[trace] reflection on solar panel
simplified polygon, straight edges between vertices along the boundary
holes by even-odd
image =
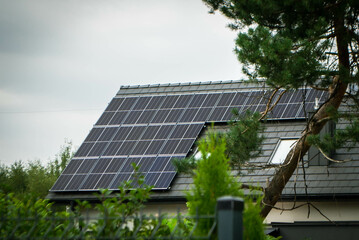
[[[131,164],[134,163],[140,166],[139,170],[145,177],[145,184],[154,185],[154,189],[168,189],[176,174],[176,170],[171,163],[173,159],[186,157],[206,122],[228,122],[232,117],[232,108],[237,109],[240,113],[248,110],[253,111],[264,111],[271,92],[257,91],[249,91],[247,92],[232,92],[173,95],[161,95],[130,97],[115,97],[110,103],[91,131],[51,190],[52,191],[83,191],[96,190],[100,188],[116,189],[124,181],[134,179],[134,173]],[[313,109],[315,98],[323,102],[325,98],[324,93],[309,89],[288,92],[284,94],[272,112],[268,115],[268,119],[296,119],[305,118],[305,109]],[[305,105],[302,104],[305,98]]]

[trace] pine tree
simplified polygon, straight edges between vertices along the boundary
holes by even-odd
[[[261,80],[273,88],[296,89],[300,87],[311,87],[328,91],[329,97],[327,101],[322,104],[308,122],[301,137],[285,159],[284,166],[278,170],[265,190],[264,202],[266,203],[261,214],[265,217],[278,200],[282,191],[298,165],[312,144],[321,145],[316,136],[329,120],[337,120],[341,116],[337,110],[347,95],[355,105],[359,103],[357,87],[359,80],[358,71],[359,37],[359,2],[355,0],[307,0],[303,1],[287,0],[280,1],[268,0],[261,1],[253,0],[203,0],[209,7],[211,12],[219,11],[232,20],[231,28],[241,30],[236,41],[236,47],[235,51],[239,60],[243,65],[243,70],[252,81]],[[334,147],[338,147],[349,139],[358,142],[352,131],[358,132],[359,126],[356,114],[348,113],[344,116],[350,120],[351,126],[336,136],[336,143],[330,143]],[[353,85],[355,91],[347,92],[349,88],[353,89]]]

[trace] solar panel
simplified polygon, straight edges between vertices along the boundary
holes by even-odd
[[[227,122],[233,118],[232,112],[235,107],[241,114],[247,110],[256,111],[264,111],[271,92],[267,91],[248,91],[236,92],[227,92],[201,93],[117,97],[111,101],[70,162],[50,191],[92,191],[102,188],[108,188],[114,190],[124,181],[134,179],[133,163],[138,165],[140,173],[144,175],[146,184],[154,185],[154,189],[168,189],[177,172],[172,163],[173,159],[186,157],[190,151],[200,132],[206,122]],[[297,119],[304,118],[308,109],[313,108],[315,98],[319,98],[322,103],[327,96],[325,93],[310,89],[305,90],[289,91],[283,95],[278,104],[268,116],[269,119]],[[305,97],[305,105],[303,105],[303,97]],[[283,92],[279,91],[276,97]]]

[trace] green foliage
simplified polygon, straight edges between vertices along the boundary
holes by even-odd
[[[9,173],[9,184],[11,191],[15,192],[19,195],[24,195],[27,189],[28,180],[28,176],[24,166],[22,162],[20,161],[18,162],[16,162],[10,166]]]
[[[193,217],[207,215],[213,215],[215,212],[217,198],[227,195],[241,197],[245,199],[245,208],[243,215],[244,239],[272,239],[264,234],[264,229],[263,218],[260,216],[262,196],[255,195],[251,196],[245,196],[243,192],[240,188],[240,184],[237,180],[231,173],[231,168],[226,153],[226,140],[223,135],[219,135],[214,132],[209,134],[206,138],[201,140],[199,144],[199,149],[201,153],[201,157],[198,161],[196,170],[194,172],[192,189],[187,194],[188,213]],[[195,232],[200,235],[207,235],[213,224],[213,219],[199,219],[195,228]],[[257,200],[254,202],[254,196]],[[213,238],[216,238],[214,233]]]
[[[331,124],[345,123],[345,127],[340,129],[333,126],[329,133],[325,134],[321,134],[311,135],[307,138],[309,143],[319,148],[328,154],[332,153],[335,149],[342,148],[346,148],[350,149],[356,146],[359,141],[359,121],[357,117],[356,111],[340,112],[335,109],[328,109],[328,114],[331,120]],[[348,109],[352,110],[351,106],[352,107],[359,107],[354,105],[350,105]]]
[[[140,212],[148,198],[152,187],[143,184],[144,176],[137,176],[133,181],[125,182],[119,189],[116,194],[103,188],[98,196],[101,203],[95,205],[95,209],[99,212],[99,217],[90,220],[86,218],[86,211],[92,209],[92,205],[85,201],[77,201],[77,205],[74,212],[70,211],[52,211],[52,204],[47,200],[35,200],[34,198],[18,199],[12,194],[6,194],[0,193],[0,239],[33,239],[37,238],[46,239],[50,238],[63,239],[114,239],[125,238],[144,239],[162,237],[171,235],[171,231],[178,236],[184,236],[189,233],[188,224],[180,217],[174,221],[170,221],[175,225],[177,220],[179,223],[176,229],[172,229],[167,225],[168,221],[164,219],[164,216],[158,217],[141,215]],[[143,186],[140,188],[133,189],[134,184]]]
[[[260,240],[265,240],[266,236],[264,232],[264,227],[263,220],[260,215],[261,208],[260,206],[260,202],[261,198],[259,197],[256,202],[252,198],[248,197],[245,202],[245,208],[243,212],[243,220],[244,232],[243,236],[245,240],[249,240],[253,239]]]
[[[193,170],[197,167],[197,162],[194,156],[192,156],[182,159],[175,159],[174,158],[173,163],[176,168],[178,172],[188,174],[193,174]]]
[[[0,164],[0,192],[7,193],[13,193],[20,199],[31,196],[35,198],[43,198],[47,195],[49,190],[55,182],[68,163],[73,155],[71,142],[66,142],[64,146],[62,146],[59,154],[54,161],[49,162],[47,166],[44,166],[39,160],[31,161],[26,165],[20,161],[16,162],[9,167]]]
[[[35,196],[36,197],[42,198],[46,196],[47,195],[49,190],[52,186],[56,180],[56,176],[53,175],[49,173],[48,169],[46,167],[42,166],[40,161],[34,161],[29,163],[28,168],[26,169],[28,177],[27,192]]]
[[[65,141],[65,144],[62,146],[58,155],[55,159],[55,160],[50,162],[47,168],[48,168],[49,173],[54,176],[57,179],[65,168],[71,159],[73,157],[74,153],[72,149],[72,142],[70,141]]]
[[[225,195],[238,196],[243,196],[243,194],[240,190],[240,186],[236,179],[231,176],[230,171],[231,170],[226,155],[226,143],[224,138],[219,136],[215,133],[210,133],[206,138],[201,140],[198,147],[201,154],[201,159],[198,159],[197,168],[194,172],[192,189],[187,194],[187,205],[189,214],[193,216],[200,215],[210,215],[214,214],[217,198]],[[213,224],[213,220],[209,219],[200,219],[200,220],[195,230],[200,234],[207,234]]]
[[[348,81],[354,82],[358,80],[358,69],[356,53],[358,49],[359,4],[355,1],[349,0],[336,2],[324,0],[312,1],[301,1],[289,0],[279,1],[267,0],[263,1],[251,0],[244,1],[230,0],[203,0],[210,8],[210,12],[219,11],[233,21],[230,25],[233,29],[241,29],[236,42],[236,52],[239,60],[244,66],[244,72],[253,80],[260,78],[265,79],[270,86],[281,86],[287,88],[297,88],[304,85],[315,83],[327,87],[330,83],[326,77],[340,75]],[[336,37],[340,37],[339,44],[335,45]],[[340,59],[342,65],[337,63]],[[344,62],[351,62],[354,64],[348,64]],[[341,59],[336,58],[341,54]],[[349,50],[349,54],[344,53]]]
[[[179,212],[176,217],[177,218],[169,218],[164,220],[163,224],[164,224],[168,227],[170,231],[172,236],[176,236],[178,238],[182,237],[184,239],[188,237],[193,229],[194,225],[193,226],[193,221],[185,217],[183,217]]]
[[[5,239],[9,239],[26,238],[30,239],[33,236],[46,236],[46,230],[49,228],[50,224],[47,220],[48,217],[53,214],[51,210],[51,204],[46,200],[34,200],[34,198],[31,198],[20,200],[15,197],[14,198],[14,194],[10,194],[6,195],[0,192],[0,215],[1,219],[0,230],[0,236]],[[31,221],[25,221],[25,219],[31,220],[36,219],[36,225]],[[54,231],[52,234],[56,234]]]
[[[245,114],[241,115],[238,114],[238,110],[234,112],[235,119],[230,122],[230,129],[225,135],[226,144],[227,148],[227,154],[230,160],[230,165],[235,168],[240,169],[241,165],[251,159],[260,155],[263,138],[259,133],[262,129],[261,124],[259,120],[260,115],[257,113],[246,112]]]
[[[292,38],[282,34],[270,32],[270,29],[259,25],[256,29],[250,28],[247,33],[239,33],[236,43],[237,47],[235,50],[239,59],[243,64],[243,72],[247,74],[252,81],[258,78],[265,78],[270,86],[279,86],[296,88],[300,87],[305,83],[312,84],[316,82],[320,76],[326,72],[325,67],[320,63],[325,60],[323,53],[328,47],[328,41],[295,42]],[[298,43],[302,45],[297,51],[292,51]],[[253,64],[257,67],[252,68]]]
[[[226,149],[225,154],[229,159],[229,163],[231,167],[237,170],[240,170],[242,165],[247,162],[252,158],[258,157],[261,153],[261,148],[264,137],[259,133],[262,131],[262,126],[259,120],[260,116],[259,113],[252,113],[248,111],[240,115],[234,108],[233,113],[233,120],[229,124],[229,128],[228,132],[222,133],[216,133],[216,138],[224,140]],[[194,155],[184,159],[177,159],[173,162],[176,167],[178,172],[183,173],[189,174],[193,174],[194,169],[196,169],[198,162]],[[199,148],[199,152],[202,153],[202,152]]]

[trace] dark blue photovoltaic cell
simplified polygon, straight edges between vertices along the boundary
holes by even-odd
[[[193,144],[195,140],[196,139],[183,139],[185,140],[181,140],[178,145],[174,153],[177,154],[187,154],[188,151]]]
[[[103,154],[105,156],[111,156],[116,155],[123,143],[122,141],[117,141],[119,142],[111,142],[107,147]]]
[[[130,110],[138,99],[137,97],[128,97],[130,98],[125,98],[122,104],[121,105],[118,110]]]
[[[163,123],[167,117],[170,111],[171,110],[158,110],[155,114],[151,122],[152,123]]]
[[[191,100],[193,96],[194,95],[184,95],[180,96],[176,103],[175,102],[174,108],[184,108],[188,105]]]
[[[93,128],[90,132],[89,134],[85,140],[86,141],[95,141],[99,138],[102,133],[104,129],[105,128]]]
[[[208,118],[212,110],[212,108],[200,108],[198,112],[194,118],[193,121],[196,122],[205,122]]]
[[[130,111],[121,111],[119,112],[114,113],[116,114],[112,113],[109,114],[112,114],[112,118],[102,124],[96,124],[99,125],[107,125],[105,124],[116,125],[121,124],[126,117],[129,112]]]
[[[159,129],[155,138],[156,139],[167,139],[172,135],[170,135],[175,127],[175,125],[162,125],[160,129]]]
[[[85,189],[83,190],[90,189],[94,189],[101,176],[101,174],[89,174],[87,178],[84,182],[81,188],[79,189]]]
[[[112,160],[112,158],[102,158],[98,160],[97,164],[92,172],[93,173],[101,173],[105,172],[106,169],[109,165]]]
[[[179,97],[178,95],[174,95],[170,96],[167,96],[164,102],[163,103],[161,108],[164,109],[169,108],[173,108]]]
[[[196,115],[199,110],[199,108],[190,108],[186,109],[184,113],[180,119],[180,122],[193,122],[193,119]]]
[[[108,189],[110,185],[110,184],[116,175],[117,174],[103,174],[94,188],[95,189],[100,189],[100,188],[104,189]]]
[[[288,104],[286,110],[283,115],[282,118],[295,118],[298,112],[298,111],[301,107],[301,105],[299,104]]]
[[[168,182],[172,182],[172,181],[176,174],[176,172],[165,172],[161,174],[158,179],[156,183],[156,187],[160,189],[162,188],[166,189],[168,185]]]
[[[132,165],[132,164],[136,164],[136,166],[139,162],[141,158],[137,157],[134,158],[130,157],[131,158],[127,158],[126,162],[124,164],[121,170],[121,172],[133,172],[134,170],[133,166]]]
[[[115,112],[104,112],[99,119],[96,124],[97,125],[105,125],[109,124],[110,120],[112,119],[115,114]]]
[[[240,106],[244,104],[248,97],[249,93],[245,93],[245,92],[243,93],[237,93],[231,103],[231,106],[238,106],[238,105]]]
[[[183,138],[188,129],[190,125],[188,124],[182,124],[180,125],[176,125],[176,126],[173,132],[172,133],[171,138],[174,139],[179,139]]]
[[[66,190],[70,191],[71,189],[71,191],[78,190],[83,180],[85,179],[86,175],[82,175],[78,174],[79,175],[74,175],[72,179],[70,181],[66,187]]]
[[[85,159],[82,163],[78,169],[77,174],[84,174],[89,173],[92,168],[96,162],[98,160],[96,159]]]
[[[182,115],[184,111],[184,109],[172,109],[169,113],[167,117],[164,122],[168,123],[173,122],[178,122],[180,118],[181,114]]]
[[[176,170],[172,163],[173,159],[186,157],[191,150],[203,127],[206,122],[227,122],[233,118],[233,108],[237,109],[241,116],[246,110],[261,112],[265,111],[268,101],[271,97],[272,102],[277,104],[267,116],[268,119],[303,119],[309,111],[313,109],[316,97],[322,103],[329,94],[308,88],[307,90],[290,91],[278,90],[274,96],[272,90],[260,91],[197,93],[158,95],[150,95],[144,94],[136,96],[116,97],[111,101],[76,153],[74,158],[70,162],[50,191],[83,191],[96,190],[100,188],[107,188],[115,190],[123,181],[135,179],[131,162],[139,165],[139,171],[144,175],[146,184],[154,185],[154,189],[168,189],[176,174]],[[303,108],[303,100],[305,96],[305,108]],[[131,185],[136,188],[136,182]]]
[[[134,155],[143,155],[146,151],[151,142],[152,141],[148,141],[144,140],[146,141],[139,141],[136,145],[131,154]]]
[[[149,102],[146,108],[147,109],[159,109],[162,103],[165,98],[165,96],[153,96]]]
[[[148,104],[150,101],[151,97],[140,97],[132,109],[133,110],[141,110],[145,109]]]
[[[216,105],[214,104],[216,104],[218,100],[221,95],[222,94],[208,94],[208,95],[202,105],[202,107],[212,107]]]
[[[75,161],[75,159],[71,161],[70,162],[65,169],[62,174],[74,174],[77,170],[78,168],[81,164],[83,160],[84,159],[76,159]]]
[[[223,94],[222,95],[222,96],[217,105],[218,106],[223,106],[228,107],[232,101],[234,96],[235,96],[235,93],[225,93]]]
[[[117,110],[121,105],[123,102],[124,98],[114,98],[109,104],[105,111],[117,111]]]
[[[181,140],[168,140],[165,144],[163,148],[162,149],[160,154],[164,154],[169,155],[173,154],[178,145],[180,141]]]
[[[161,151],[160,150],[164,144],[165,142],[165,140],[154,140],[152,141],[151,141],[145,153],[147,155],[152,155],[157,154]]]
[[[203,124],[191,124],[188,129],[185,133],[183,137],[184,138],[195,138],[195,140],[198,136],[203,127]]]
[[[141,138],[143,140],[148,140],[155,139],[157,133],[161,126],[148,126],[145,131]]]
[[[139,172],[144,173],[148,172],[150,168],[154,162],[156,158],[157,157],[145,157],[141,158],[141,159],[139,163]]]
[[[108,128],[105,128],[104,130],[97,140],[100,141],[107,141],[111,140],[114,135],[118,129],[117,127],[112,127]]]
[[[75,155],[75,157],[80,157],[87,156],[89,152],[94,145],[93,141],[92,143],[88,143],[84,142],[77,151]]]
[[[277,105],[269,115],[269,116],[273,116],[273,118],[277,117],[281,117],[286,107],[286,105],[281,104],[277,104]]]
[[[139,118],[143,111],[130,111],[130,112],[127,117],[123,122],[123,124],[136,124]]]
[[[166,171],[176,171],[176,168],[173,163],[173,160],[176,159],[176,157],[172,157],[168,164],[167,164],[163,170]],[[182,159],[180,158],[178,158],[178,159]]]
[[[148,173],[145,177],[145,184],[147,185],[154,186],[158,179],[161,174],[162,173]]]
[[[199,95],[194,95],[194,96],[191,102],[188,107],[191,108],[196,108],[201,107],[203,103],[207,96],[207,94],[197,94]]]
[[[125,140],[132,129],[132,127],[123,127],[119,128],[115,135],[113,139],[114,141]]]
[[[122,183],[128,180],[129,180],[129,179],[132,174],[133,173],[121,173],[119,174],[115,177],[115,178],[113,182],[109,188],[110,189],[116,189],[120,186],[121,186]]]
[[[146,129],[146,127],[144,126],[136,126],[132,128],[130,133],[128,135],[126,139],[129,140],[138,140],[142,134],[143,134]]]
[[[219,107],[215,108],[208,120],[211,121],[221,121],[223,117],[224,116],[226,111],[227,111],[228,107]]]
[[[132,150],[136,144],[136,141],[126,141],[128,142],[123,142],[121,146],[118,150],[116,154],[117,155],[128,155],[132,154]]]
[[[111,162],[105,172],[108,173],[117,173],[124,164],[126,160],[126,158],[113,158]]]
[[[153,117],[156,112],[155,110],[145,110],[147,111],[143,111],[139,118],[138,117],[137,124],[145,123],[149,123],[150,121]]]
[[[57,191],[61,190],[60,191],[65,189],[66,185],[68,184],[71,179],[73,175],[66,175],[62,174],[57,180],[54,185],[51,189],[53,191]]]
[[[158,157],[154,162],[151,168],[150,167],[150,172],[161,172],[170,161],[170,157]]]
[[[96,142],[90,151],[88,155],[89,156],[98,156],[102,155],[103,152],[105,148],[108,144],[108,142],[97,142],[97,144]]]

